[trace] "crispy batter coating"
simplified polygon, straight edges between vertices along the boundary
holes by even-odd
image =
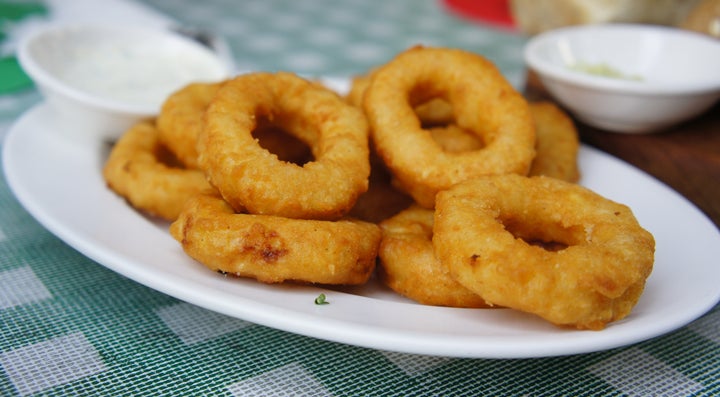
[[[553,103],[546,101],[530,103],[530,108],[536,127],[536,156],[533,161],[528,176],[542,175],[564,180],[570,182],[577,182],[580,178],[580,174],[577,161],[580,143],[576,128],[570,116]]]
[[[578,134],[573,121],[565,112],[552,102],[546,101],[528,102],[536,131],[535,155],[528,173],[529,176],[544,175],[576,183],[580,177],[577,159],[580,144]],[[415,106],[414,111],[424,129],[430,132],[431,136],[444,151],[453,153],[480,150],[486,145],[480,136],[455,124],[451,103],[441,98],[434,98],[426,102]],[[361,107],[365,92],[371,81],[374,70],[367,74],[354,77],[346,100],[355,106]]]
[[[379,272],[382,282],[399,294],[414,300],[422,304],[440,306],[476,308],[489,307],[481,297],[460,284],[451,277],[447,268],[435,256],[432,243],[434,211],[415,205],[380,223],[383,234],[378,255],[380,259]]]
[[[171,235],[180,243],[187,254],[213,270],[243,277],[253,278],[265,283],[276,283],[287,281],[340,285],[364,284],[373,272],[381,235],[379,227],[375,224],[353,220],[326,221],[293,219],[264,215],[238,214],[221,198],[209,196],[198,196],[188,202],[186,208],[170,228]]]
[[[208,106],[223,83],[219,83],[192,83],[171,94],[164,102],[157,120],[157,125],[161,142],[188,168],[198,168],[198,155],[196,147],[197,137],[203,125],[203,116]]]
[[[595,330],[604,328],[606,324],[626,317],[639,299],[654,263],[654,240],[652,235],[640,226],[628,207],[605,198],[581,186],[549,177],[527,177],[508,174],[478,178],[457,185],[438,194],[433,241],[436,254],[457,281],[491,303],[535,314],[555,324]]]
[[[371,80],[363,97],[363,107],[371,127],[371,135],[378,153],[395,177],[398,186],[407,192],[423,207],[433,208],[436,193],[457,183],[480,175],[510,173],[527,174],[534,155],[535,135],[533,121],[526,101],[505,79],[493,64],[482,56],[458,49],[415,47],[400,54],[371,74]],[[458,126],[479,136],[484,144],[478,151],[446,152],[423,128],[414,108],[436,98],[441,98],[449,103],[453,111],[453,118]]]
[[[169,220],[175,220],[187,199],[198,194],[217,194],[216,190],[209,184],[201,171],[183,168],[160,142],[157,129],[151,121],[138,123],[125,132],[113,147],[103,169],[103,177],[111,189],[128,200],[131,205],[143,212]]]
[[[245,208],[250,213],[309,219],[339,219],[351,209],[358,197],[367,190],[370,170],[367,123],[361,112],[341,99],[338,95],[319,85],[312,83],[293,74],[281,73],[252,73],[236,77],[223,85],[206,111],[204,127],[198,139],[199,165],[233,208]],[[302,165],[281,161],[276,155],[261,147],[252,135],[260,119],[266,119],[311,147],[314,160]]]
[[[157,120],[161,142],[188,168],[198,168],[197,140],[204,123],[204,114],[222,84],[223,83],[192,83],[182,88],[169,96],[164,103]],[[253,137],[258,141],[259,145],[277,156],[279,160],[300,165],[312,160],[312,153],[306,144],[273,124],[272,121],[263,118],[258,120],[256,129],[252,133]]]
[[[529,102],[529,107],[536,130],[536,154],[531,164],[529,176],[545,175],[570,182],[577,182],[580,178],[580,174],[577,161],[580,143],[576,128],[570,116],[552,102],[545,101]],[[467,130],[461,128],[452,122],[451,109],[444,108],[439,101],[435,101],[422,108],[415,108],[421,121],[430,120],[428,130],[435,141],[447,152],[457,152],[478,150],[485,145],[478,136]]]

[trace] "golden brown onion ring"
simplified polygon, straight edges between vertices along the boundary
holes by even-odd
[[[209,196],[197,196],[189,202],[177,220],[170,227],[171,234],[180,243],[187,254],[212,270],[239,276],[253,278],[266,283],[292,281],[323,284],[354,285],[364,284],[373,272],[381,233],[376,224],[352,220],[325,221],[292,219],[265,215],[238,214],[222,199]]]
[[[436,193],[461,181],[482,175],[510,173],[527,174],[534,155],[535,136],[533,123],[526,101],[505,79],[493,64],[481,56],[457,49],[415,47],[400,54],[373,73],[363,99],[363,106],[371,127],[371,134],[378,153],[395,177],[399,186],[410,194],[422,207],[433,208]],[[445,152],[423,128],[414,108],[436,98],[447,100],[453,110],[453,118],[458,126],[479,136],[484,144],[483,149],[461,152]]]
[[[652,235],[640,226],[628,207],[605,198],[579,185],[543,176],[529,178],[511,174],[482,177],[461,183],[437,195],[433,243],[436,254],[459,283],[481,296],[490,303],[535,314],[555,324],[586,329],[603,329],[609,322],[619,320],[628,315],[638,300],[653,266],[654,256],[654,240]]]
[[[580,177],[578,165],[579,139],[577,131],[571,118],[554,103],[546,101],[530,102],[529,106],[536,130],[536,155],[533,160],[528,175],[533,176],[542,175],[564,180],[570,182],[577,182]],[[452,152],[472,151],[481,149],[484,145],[480,138],[470,131],[465,130],[448,120],[448,115],[451,111],[440,106],[439,101],[434,101],[424,110],[420,108],[415,109],[424,125],[426,119],[432,120],[428,128],[433,138],[445,151]],[[431,111],[431,115],[426,114]]]
[[[161,142],[188,168],[198,168],[197,159],[198,155],[196,147],[197,137],[203,125],[203,118],[205,111],[219,89],[223,83],[192,83],[171,94],[164,102],[157,120],[157,125],[160,135]]]
[[[382,281],[397,293],[423,304],[441,306],[482,308],[488,306],[481,297],[461,285],[451,277],[447,268],[435,256],[432,243],[434,211],[414,205],[380,223],[383,234],[378,255],[380,259],[379,275]]]
[[[370,171],[367,124],[361,112],[343,101],[336,93],[289,73],[253,73],[239,76],[223,85],[206,112],[205,127],[198,138],[199,165],[233,208],[245,208],[251,213],[310,219],[338,219],[348,212],[360,195],[367,190]],[[296,137],[312,148],[314,160],[301,166],[279,160],[276,156],[260,146],[251,133],[257,128],[257,120],[263,118],[270,120],[284,131]]]
[[[192,83],[170,95],[164,103],[157,121],[161,142],[188,168],[198,168],[197,138],[203,126],[203,120],[204,114],[222,83]],[[278,127],[273,125],[270,120],[260,119],[256,128],[252,133],[261,147],[276,155],[280,160],[301,165],[312,160],[312,154],[307,145],[293,136],[284,132]]]
[[[556,105],[550,102],[543,101],[530,103],[530,108],[536,127],[536,156],[533,161],[528,175],[533,176],[542,175],[564,180],[570,182],[577,182],[581,176],[578,167],[579,138],[577,131],[571,118]]]
[[[128,200],[131,205],[149,214],[169,220],[175,219],[188,199],[198,194],[217,194],[216,190],[209,184],[201,171],[182,168],[172,157],[170,153],[160,142],[157,129],[150,121],[138,123],[125,132],[113,147],[103,169],[103,176],[111,189]]]

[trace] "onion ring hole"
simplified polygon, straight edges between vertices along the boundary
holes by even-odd
[[[571,246],[578,245],[585,239],[586,234],[581,226],[566,227],[561,225],[547,222],[535,223],[515,217],[507,216],[511,214],[505,214],[496,219],[505,229],[517,239],[521,240],[527,244],[541,248],[547,251],[554,252],[561,251]]]
[[[464,129],[456,124],[451,105],[444,97],[438,96],[423,101],[416,105],[411,99],[421,129],[428,131],[434,140],[444,151],[454,153],[466,152],[478,150],[485,148],[486,144],[481,136],[475,134],[471,131]]]
[[[315,160],[310,146],[305,142],[289,133],[282,127],[274,123],[267,117],[262,115],[258,117],[257,126],[251,134],[258,142],[260,146],[269,152],[277,156],[279,160],[301,166],[307,163]]]

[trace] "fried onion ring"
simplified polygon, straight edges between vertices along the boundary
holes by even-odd
[[[571,182],[577,182],[580,177],[578,166],[579,139],[577,131],[571,117],[553,103],[547,101],[529,102],[529,107],[534,123],[536,131],[536,155],[532,162],[528,176],[544,175]],[[445,151],[454,152],[477,150],[485,146],[479,137],[447,120],[451,115],[442,116],[452,111],[441,107],[438,100],[430,103],[425,112],[431,111],[431,115],[422,114],[422,108],[417,108],[418,115],[423,122],[427,119],[431,120],[429,130],[433,138]]]
[[[370,123],[372,138],[378,153],[395,177],[399,186],[406,191],[423,207],[433,208],[436,193],[461,181],[482,175],[510,173],[527,174],[534,155],[535,136],[533,121],[526,101],[505,79],[493,64],[479,55],[455,49],[415,47],[400,54],[374,72],[363,97],[363,107]],[[436,98],[442,98],[450,104],[455,122],[461,128],[480,136],[484,145],[480,150],[457,152],[445,152],[422,126],[414,107]]]
[[[204,114],[220,87],[223,83],[192,83],[170,95],[164,103],[157,120],[157,124],[160,134],[160,141],[188,168],[198,168],[197,138],[203,126]],[[252,134],[257,140],[260,146],[277,156],[280,160],[301,165],[313,159],[308,146],[293,136],[286,133],[274,125],[268,120],[260,119],[256,129]]]
[[[203,125],[203,116],[208,106],[223,83],[192,83],[180,89],[169,96],[163,104],[157,119],[157,125],[161,142],[188,168],[198,168],[197,159],[198,155],[196,147],[197,137]]]
[[[239,76],[225,83],[206,111],[204,127],[198,139],[199,163],[212,183],[233,208],[245,208],[251,213],[310,219],[338,219],[348,212],[360,195],[367,190],[370,171],[367,122],[359,110],[343,101],[336,93],[289,73],[263,73],[259,72]],[[252,132],[263,117],[311,147],[314,160],[301,166],[279,160],[276,155],[261,147],[253,137]]]
[[[554,103],[545,101],[530,103],[530,108],[536,127],[536,156],[533,161],[528,176],[542,175],[564,180],[570,182],[577,182],[580,178],[578,166],[579,137],[572,119]]]
[[[480,308],[488,307],[484,300],[478,295],[462,286],[450,276],[449,271],[435,256],[432,243],[434,211],[415,205],[380,223],[383,235],[378,254],[380,259],[379,274],[382,282],[399,294],[426,305],[457,307]]]
[[[292,219],[265,215],[238,214],[222,199],[209,196],[197,196],[188,202],[186,208],[170,227],[171,235],[180,243],[187,254],[212,270],[248,278],[253,278],[265,283],[277,283],[288,281],[340,285],[363,285],[373,273],[381,232],[376,224],[352,220],[325,221]]]
[[[482,177],[456,185],[438,194],[436,207],[433,243],[436,254],[459,283],[481,296],[490,303],[535,314],[555,324],[595,330],[603,329],[607,323],[621,319],[628,315],[638,300],[653,266],[655,242],[652,235],[640,226],[628,207],[605,198],[581,186],[549,177],[525,177],[508,174],[499,176]]]
[[[124,133],[113,147],[103,169],[103,176],[110,188],[121,196],[127,199],[132,206],[149,214],[173,221],[182,209],[185,202],[191,197],[198,194],[217,194],[216,190],[209,184],[201,171],[183,168],[176,163],[169,152],[160,142],[157,129],[152,122],[140,122]]]

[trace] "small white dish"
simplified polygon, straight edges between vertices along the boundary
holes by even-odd
[[[699,115],[711,107],[720,97],[720,41],[700,34],[676,28],[635,24],[602,24],[568,27],[549,31],[531,38],[524,49],[525,60],[530,69],[536,72],[548,92],[580,120],[597,128],[623,133],[644,133],[660,131]],[[593,72],[598,71],[616,75],[611,77]]]
[[[47,28],[30,35],[22,40],[17,53],[20,63],[63,122],[73,126],[74,134],[82,137],[99,134],[105,139],[114,139],[140,119],[156,116],[165,98],[174,91],[191,82],[198,81],[218,81],[228,77],[230,73],[227,63],[209,49],[191,39],[169,30],[143,28],[132,26],[59,25]]]

